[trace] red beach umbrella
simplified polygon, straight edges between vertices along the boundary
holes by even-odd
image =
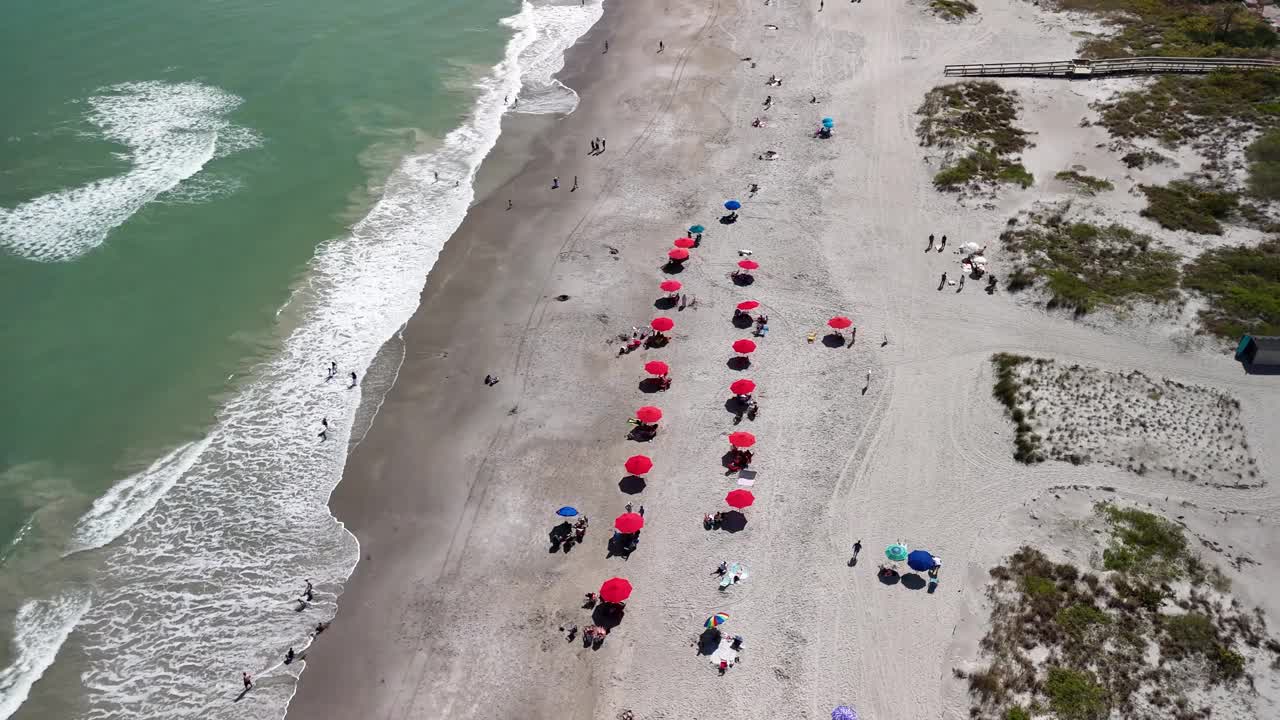
[[[754,309],[758,307],[760,303],[756,301],[751,300],[741,302],[737,305],[737,309],[744,311],[749,311]]]
[[[629,458],[624,464],[625,469],[630,473],[634,475],[642,475],[650,471],[653,466],[652,460],[646,456],[642,455],[637,455]]]
[[[736,395],[748,395],[755,391],[756,385],[751,379],[738,379],[730,385],[730,391]]]
[[[691,238],[683,237],[675,240],[673,243],[675,247],[688,249],[695,247],[695,241]]]
[[[754,503],[754,495],[749,491],[742,489],[735,489],[727,494],[725,500],[732,507],[740,509],[750,506]]]
[[[663,414],[659,408],[652,406],[646,406],[639,408],[636,412],[636,418],[642,422],[650,424],[658,422],[661,418]]]
[[[682,282],[672,279],[663,281],[660,285],[660,289],[666,292],[678,292],[682,287]]]
[[[732,347],[734,351],[740,354],[748,354],[752,352],[756,349],[756,345],[751,339],[739,339],[733,343]]]
[[[682,248],[674,248],[668,252],[668,257],[673,260],[680,261],[688,259],[690,255],[689,250]]]
[[[671,318],[663,316],[654,318],[651,322],[651,327],[655,330],[661,332],[670,331],[674,326],[674,322]]]
[[[599,593],[600,600],[611,603],[619,603],[627,599],[630,595],[633,589],[631,584],[627,579],[615,577],[604,582],[601,587]]]
[[[660,376],[666,376],[669,372],[669,366],[664,361],[654,360],[646,363],[643,369],[650,374]]]
[[[753,434],[743,431],[737,431],[730,434],[728,438],[731,445],[738,448],[745,448],[753,446],[756,440]]]
[[[831,317],[827,324],[834,329],[839,330],[847,329],[854,323],[850,318],[842,316]]]
[[[738,266],[742,269],[748,271],[758,269],[760,266],[758,262],[748,259],[743,259],[738,262]]]
[[[620,532],[626,534],[634,533],[639,530],[644,526],[644,521],[643,517],[635,513],[625,513],[615,518],[615,528]]]

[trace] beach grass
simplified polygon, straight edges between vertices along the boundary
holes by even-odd
[[[1209,135],[1229,133],[1237,137],[1241,131],[1263,131],[1280,127],[1280,74],[1269,71],[1219,71],[1203,76],[1162,76],[1145,86],[1124,92],[1094,105],[1101,115],[1099,121],[1113,137],[1125,139],[1151,138],[1169,146],[1176,146]]]
[[[1079,192],[1086,195],[1095,195],[1100,192],[1114,190],[1114,185],[1108,180],[1084,174],[1075,170],[1066,170],[1055,173],[1055,179],[1066,182]]]
[[[931,0],[930,7],[936,15],[948,20],[954,21],[958,21],[974,13],[979,9],[972,3],[967,0]]]
[[[1087,40],[1081,48],[1081,56],[1092,58],[1147,56],[1210,57],[1269,57],[1280,44],[1280,36],[1261,16],[1252,14],[1239,2],[1173,2],[1158,0],[1056,0],[1056,5],[1063,10],[1102,14],[1116,32]]]
[[[1034,182],[1034,178],[1021,163],[1017,155],[1029,145],[1026,132],[1015,126],[1018,110],[1017,94],[989,81],[969,81],[935,87],[927,93],[916,114],[922,117],[916,130],[922,146],[943,148],[948,156],[943,167],[934,177],[934,187],[944,191],[957,191],[975,184],[1015,184],[1025,188]]]
[[[1021,385],[1015,368],[1022,364],[1033,360],[1029,357],[1004,353],[995,353],[991,359],[996,371],[996,381],[993,388],[993,395],[1005,408],[1006,414],[1015,424],[1015,448],[1014,457],[1020,462],[1031,464],[1041,462],[1046,458],[1040,450],[1040,436],[1035,433],[1024,411],[1020,406]]]
[[[1120,306],[1137,299],[1166,303],[1178,298],[1178,255],[1165,249],[1152,238],[1119,225],[1101,226],[1063,221],[1060,213],[1037,217],[1035,223],[1025,228],[1007,230],[1000,236],[1005,247],[1015,259],[1015,267],[1008,281],[1009,290],[1017,290],[1037,283],[1032,278],[1039,278],[1050,297],[1048,307],[1069,307],[1077,314],[1085,314],[1103,306]]]
[[[1173,230],[1185,230],[1201,234],[1222,235],[1223,223],[1237,216],[1241,208],[1239,193],[1220,188],[1215,188],[1189,181],[1176,181],[1164,186],[1143,185],[1139,188],[1147,198],[1148,206],[1141,211],[1141,215],[1155,221],[1163,228]]]
[[[1181,595],[1154,578],[1137,563],[1094,573],[1067,562],[1055,562],[1039,549],[1025,545],[989,572],[990,627],[979,646],[988,663],[976,672],[953,671],[957,677],[968,679],[972,717],[997,717],[1022,720],[1051,713],[1054,718],[1077,720],[1101,720],[1115,712],[1130,718],[1140,707],[1178,718],[1200,717],[1188,698],[1200,697],[1212,687],[1250,681],[1247,647],[1280,658],[1280,644],[1269,637],[1259,615],[1220,595],[1211,572],[1185,573]],[[1156,561],[1171,557],[1188,569],[1200,567],[1181,528],[1166,518],[1134,509],[1122,509],[1106,503],[1095,506],[1095,517],[1104,522],[1103,535],[1110,548],[1120,546]],[[1187,672],[1188,668],[1207,667],[1207,672]]]
[[[1272,239],[1255,247],[1231,246],[1207,250],[1183,268],[1182,286],[1203,293],[1209,305],[1200,312],[1200,320],[1207,330],[1220,336],[1235,338],[1247,332],[1266,335],[1280,334],[1280,239]]]
[[[1246,150],[1246,157],[1249,162],[1249,173],[1248,184],[1250,195],[1267,201],[1280,200],[1280,129],[1272,129],[1257,138]]]

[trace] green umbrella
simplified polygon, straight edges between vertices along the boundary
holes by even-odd
[[[896,543],[887,547],[885,553],[889,560],[897,562],[905,561],[909,555],[909,551],[907,547],[900,543]]]
[[[705,232],[705,228],[701,225],[694,225],[689,228],[688,232],[693,233],[701,233]]]

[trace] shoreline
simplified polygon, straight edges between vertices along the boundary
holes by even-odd
[[[412,402],[429,387],[434,404],[446,404],[448,413],[476,432],[484,432],[468,410],[469,400],[480,384],[473,364],[479,357],[496,358],[501,354],[502,330],[480,340],[465,329],[487,324],[467,310],[468,306],[500,307],[513,304],[494,289],[505,283],[521,285],[522,266],[492,268],[514,250],[529,260],[553,258],[561,240],[552,237],[517,249],[515,228],[532,212],[541,220],[549,211],[548,202],[535,202],[530,209],[521,201],[508,216],[505,197],[518,185],[527,194],[545,189],[550,184],[530,169],[559,154],[572,158],[580,143],[565,137],[564,125],[586,126],[606,112],[595,98],[597,86],[625,70],[626,53],[611,47],[613,65],[597,62],[604,38],[643,19],[620,3],[606,2],[602,18],[565,53],[565,66],[555,77],[579,94],[579,106],[569,115],[505,113],[498,142],[479,167],[474,182],[475,198],[463,222],[444,247],[425,284],[418,309],[402,331],[383,346],[405,345],[393,387],[385,394],[359,442],[353,444],[342,478],[330,496],[330,511],[360,543],[361,556],[338,599],[338,611],[331,627],[307,649],[307,662],[288,707],[288,715],[336,715],[364,713],[379,705],[362,681],[345,685],[354,668],[376,669],[380,674],[401,664],[404,659],[386,657],[387,640],[372,640],[383,613],[370,605],[370,597],[402,592],[400,566],[434,540],[446,540],[454,531],[450,509],[466,503],[468,498],[446,487],[448,473],[437,473],[439,487],[411,499],[418,510],[411,522],[422,535],[418,542],[399,547],[399,526],[385,527],[388,514],[399,517],[365,485],[369,480],[381,481],[382,491],[397,492],[382,460],[403,442],[395,428],[386,427],[413,413]],[[561,194],[567,193],[575,173],[585,179],[594,167],[585,154],[563,166]],[[452,458],[451,470],[476,472],[469,457]],[[511,378],[513,371],[495,360],[494,371],[501,378]],[[446,457],[447,448],[435,448],[430,457]],[[425,551],[432,561],[442,562],[437,552]],[[512,379],[494,390],[514,389]],[[526,295],[520,302],[539,302],[539,297]],[[456,370],[467,375],[460,381],[454,380]],[[400,497],[419,494],[405,488]]]

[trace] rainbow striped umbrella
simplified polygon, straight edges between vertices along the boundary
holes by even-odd
[[[729,615],[722,612],[716,612],[706,620],[704,627],[711,629],[718,627],[729,620]]]

